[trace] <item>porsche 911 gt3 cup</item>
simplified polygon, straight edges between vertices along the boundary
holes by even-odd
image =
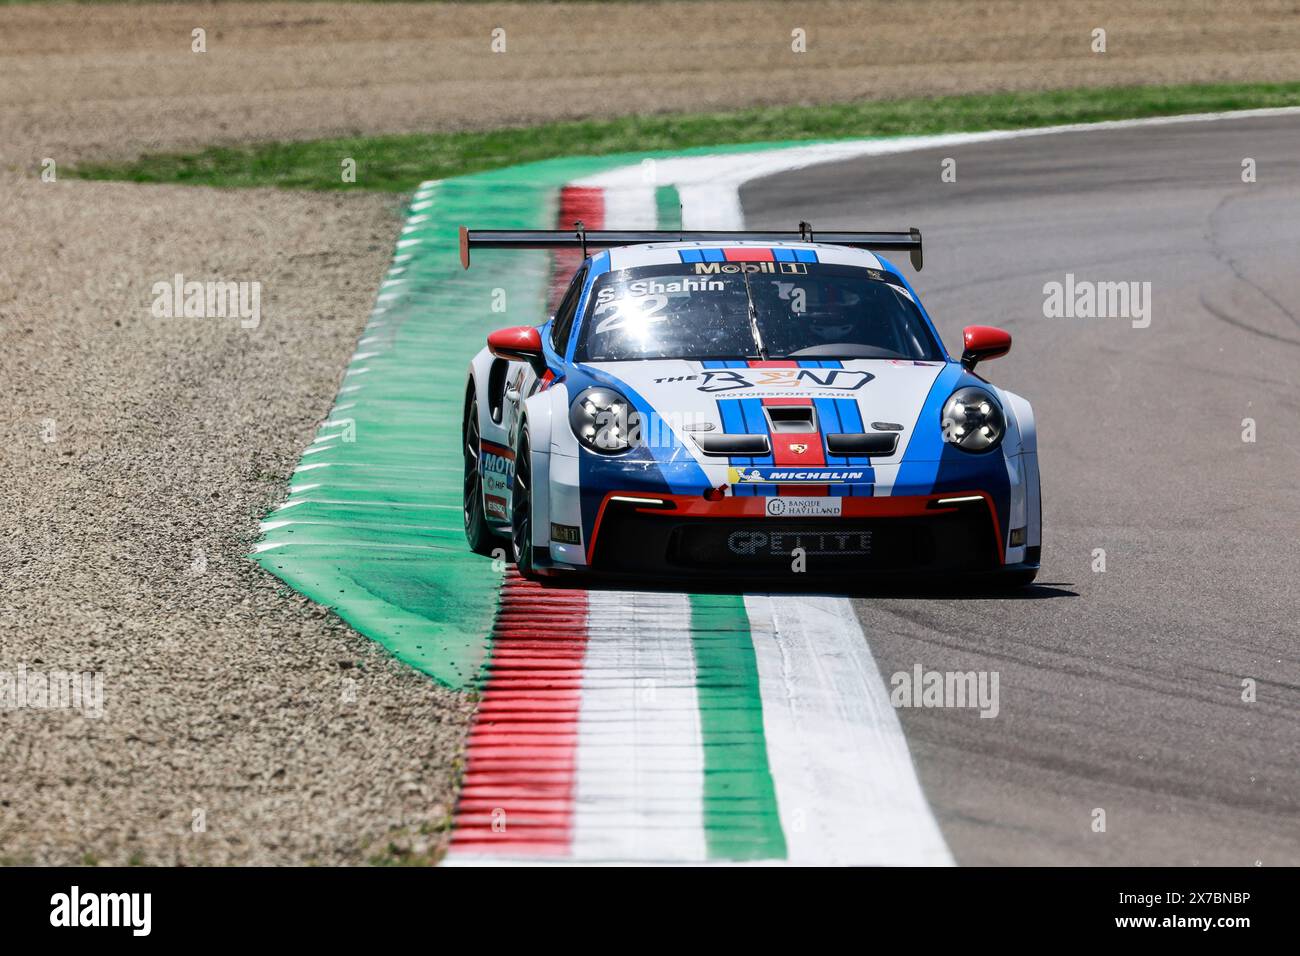
[[[843,579],[893,573],[960,576],[993,573],[1005,582],[1029,583],[1038,570],[1041,547],[1041,512],[1034,417],[1028,402],[975,374],[976,363],[1007,353],[1010,335],[988,326],[967,327],[960,361],[950,357],[910,283],[879,251],[902,250],[921,268],[920,232],[811,234],[805,223],[799,233],[470,231],[461,229],[461,255],[468,268],[471,249],[582,247],[586,256],[548,322],[494,331],[470,367],[464,407],[464,515],[472,548],[486,554],[506,540],[523,575],[583,572],[658,577],[788,578],[797,573]]]

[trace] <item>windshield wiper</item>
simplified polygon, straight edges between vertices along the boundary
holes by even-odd
[[[769,357],[760,332],[757,312],[752,295],[748,273],[742,268],[741,275],[744,281],[746,291],[749,317],[752,335],[759,354],[760,359],[766,361]]]

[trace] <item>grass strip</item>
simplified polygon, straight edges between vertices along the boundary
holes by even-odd
[[[148,154],[129,161],[80,163],[71,174],[89,179],[234,187],[271,186],[314,190],[351,189],[408,192],[425,180],[447,178],[564,156],[594,156],[734,144],[800,140],[820,140],[1022,128],[1206,112],[1300,105],[1300,83],[1128,87],[966,95],[803,106],[761,107],[728,112],[623,117],[481,131],[363,136],[205,148],[199,152]],[[344,159],[356,162],[356,182],[342,181]]]

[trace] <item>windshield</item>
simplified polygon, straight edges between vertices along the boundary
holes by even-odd
[[[942,361],[943,353],[908,291],[886,272],[864,268],[813,263],[679,263],[610,272],[596,278],[590,294],[574,359],[591,362],[645,359],[694,359],[883,358]],[[718,266],[746,266],[746,271],[721,272]],[[777,267],[799,271],[775,272]]]

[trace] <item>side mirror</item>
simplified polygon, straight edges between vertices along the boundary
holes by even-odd
[[[961,360],[963,367],[972,371],[980,361],[1001,357],[1009,352],[1012,342],[1010,334],[999,328],[987,326],[968,326],[963,331],[964,350]]]
[[[540,375],[545,371],[546,365],[539,329],[532,326],[521,326],[495,330],[487,336],[487,345],[491,355],[501,359],[528,363]]]

